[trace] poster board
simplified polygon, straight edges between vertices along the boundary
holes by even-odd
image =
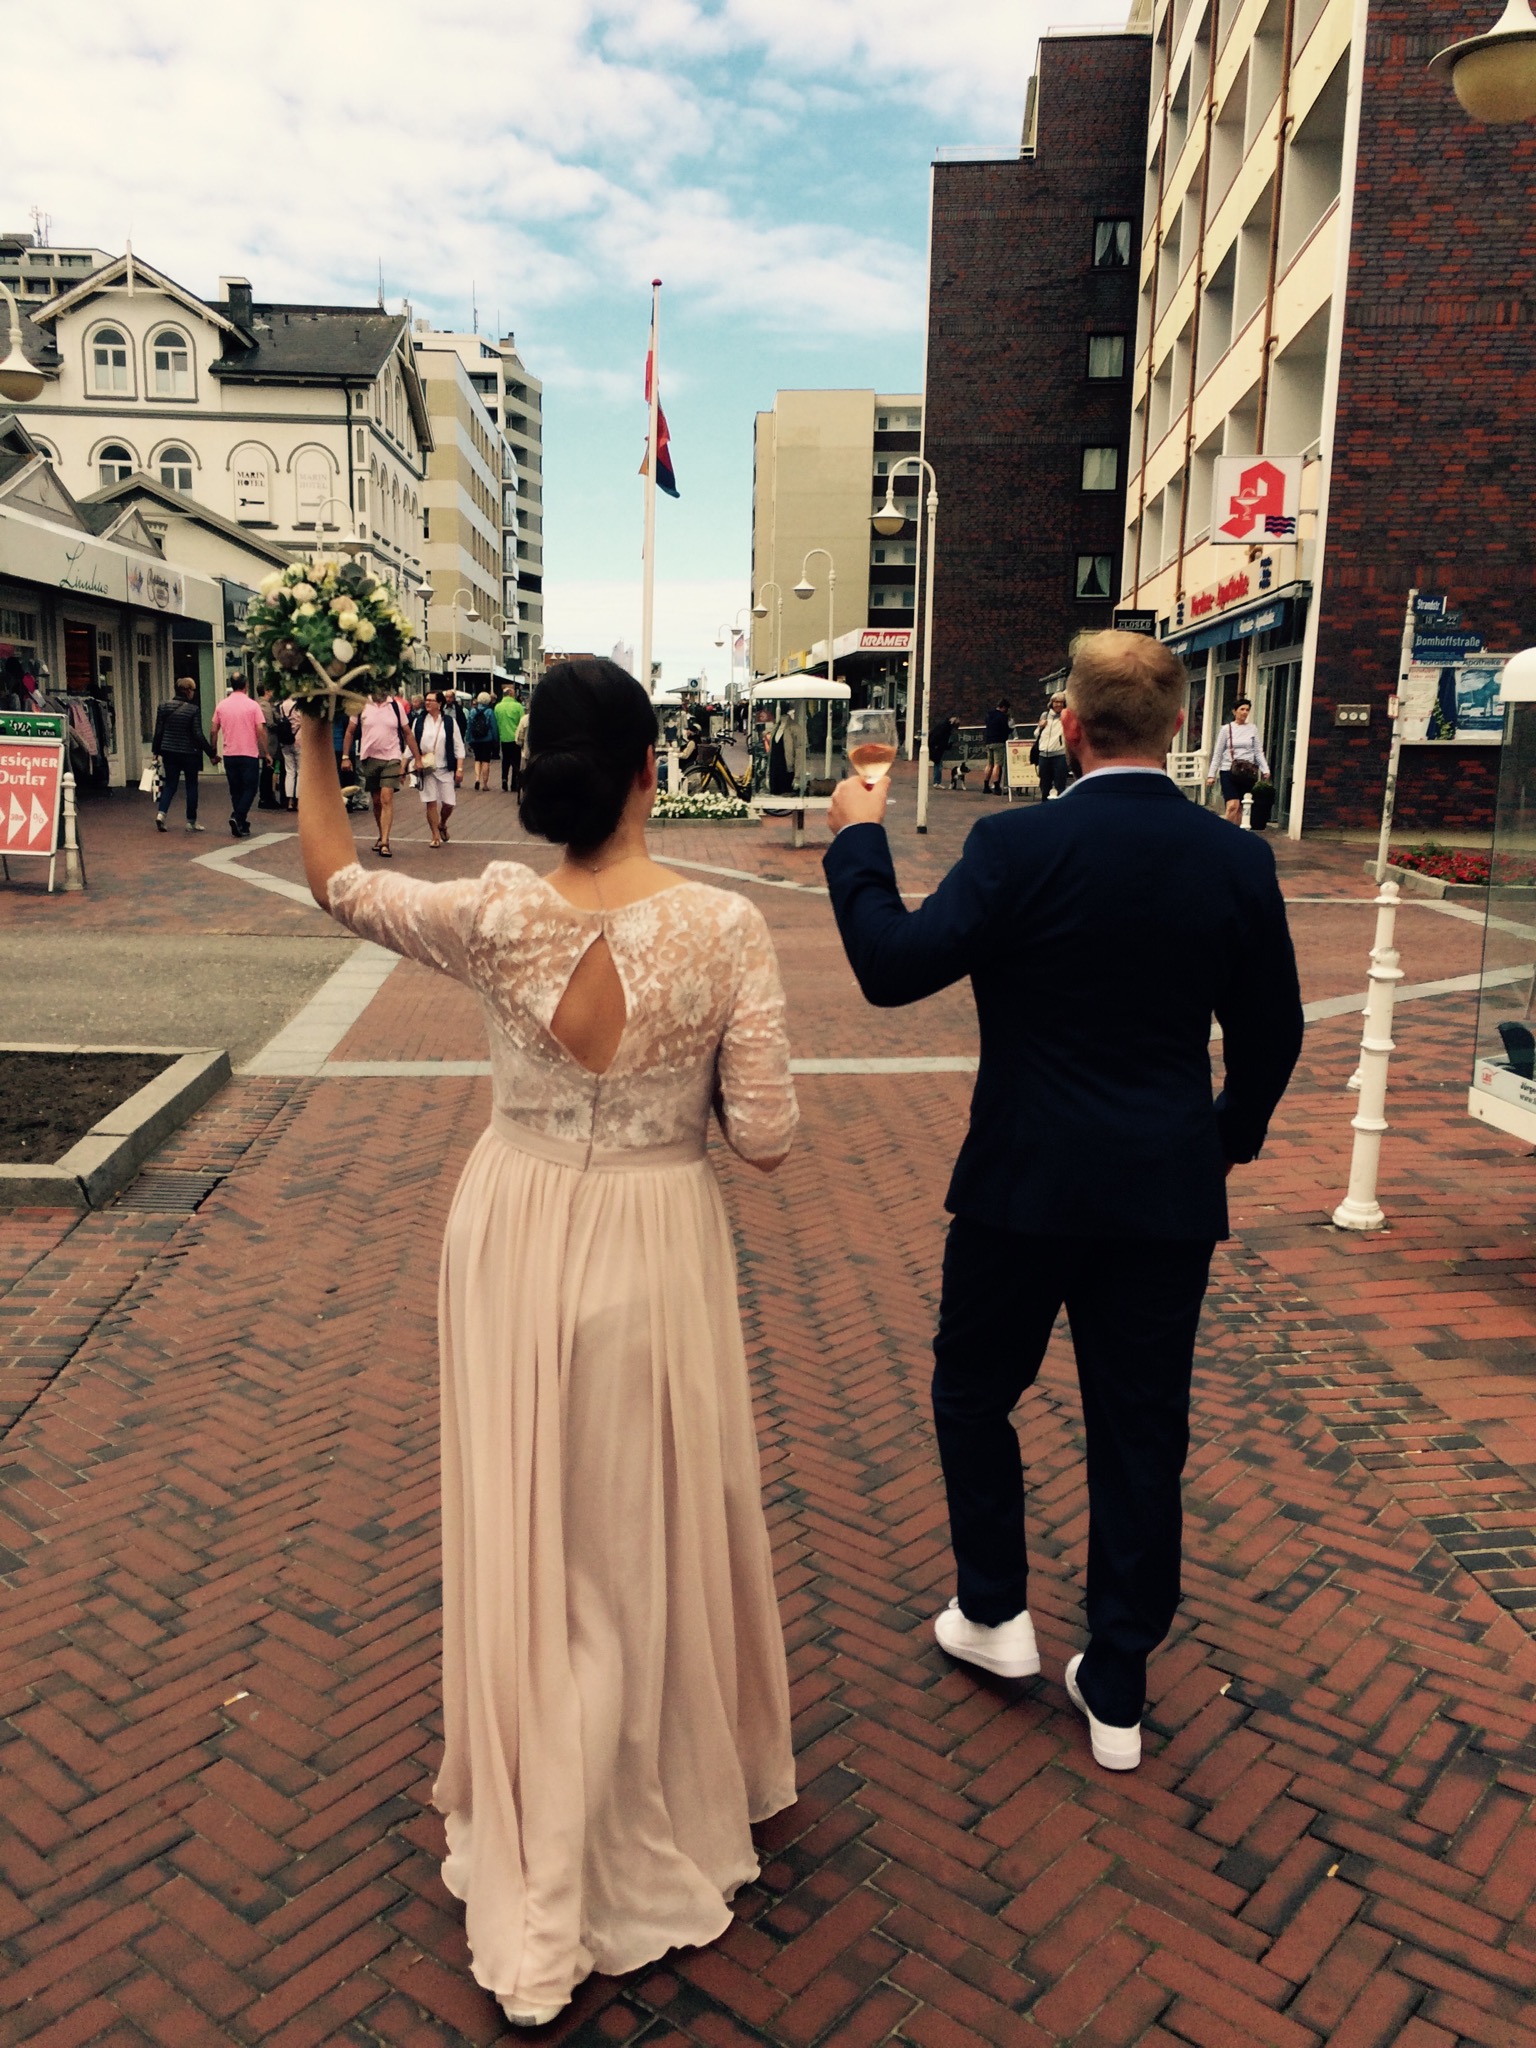
[[[1028,757],[1034,741],[1027,739],[1009,739],[1006,743],[1006,765],[1008,797],[1011,802],[1014,795],[1032,791],[1037,793],[1039,788],[1038,770]]]
[[[49,888],[53,881],[52,864],[60,851],[65,748],[61,740],[0,737],[0,863],[22,858],[44,858],[50,862]]]
[[[1478,650],[1440,661],[1414,661],[1409,666],[1402,707],[1402,736],[1404,743],[1500,745],[1503,734],[1503,707],[1499,698],[1499,684],[1507,656]]]

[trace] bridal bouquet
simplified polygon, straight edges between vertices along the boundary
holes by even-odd
[[[413,629],[388,585],[378,582],[360,563],[308,560],[295,563],[262,579],[258,598],[249,607],[245,630],[265,677],[304,708],[356,713],[369,698],[382,700],[400,687],[401,671],[412,666]]]

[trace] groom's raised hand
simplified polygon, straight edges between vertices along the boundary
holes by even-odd
[[[827,816],[830,830],[834,836],[847,826],[866,822],[883,823],[889,792],[889,781],[884,776],[872,786],[866,784],[860,777],[854,776],[840,782],[834,791]]]

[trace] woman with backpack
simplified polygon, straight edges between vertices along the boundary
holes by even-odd
[[[477,696],[468,716],[466,738],[475,763],[472,788],[477,792],[489,790],[491,766],[499,757],[500,739],[490,693],[482,691]]]

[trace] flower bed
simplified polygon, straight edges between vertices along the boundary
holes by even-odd
[[[714,794],[660,793],[657,798],[652,815],[657,822],[688,820],[717,822],[748,819],[752,814],[749,805],[741,799]]]

